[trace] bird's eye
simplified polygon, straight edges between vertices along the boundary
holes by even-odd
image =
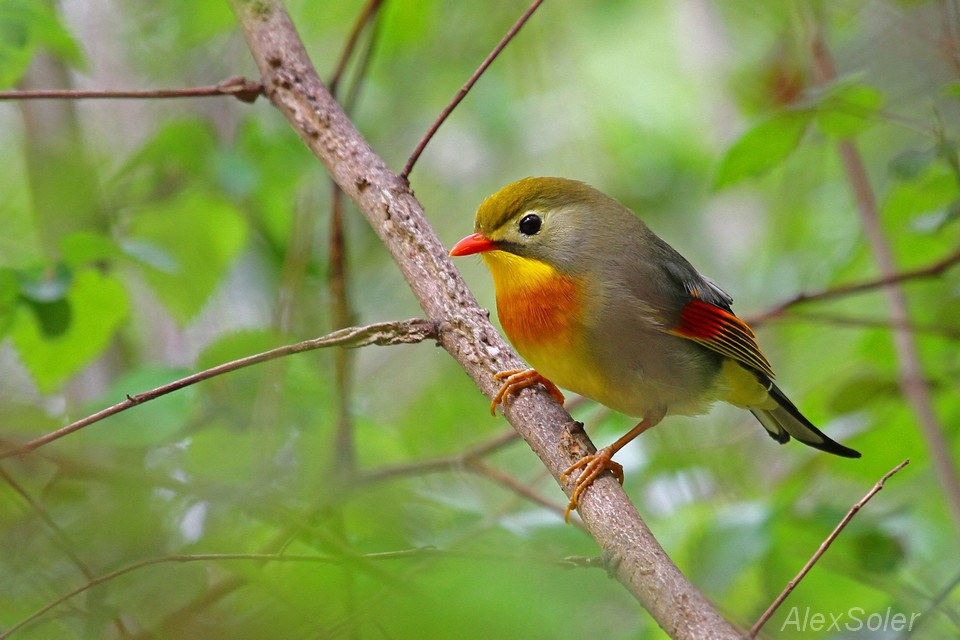
[[[521,219],[519,223],[519,229],[522,234],[528,236],[536,235],[540,231],[542,224],[542,220],[537,214],[528,214]]]

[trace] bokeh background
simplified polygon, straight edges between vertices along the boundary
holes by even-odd
[[[880,277],[837,146],[854,140],[879,208],[883,236],[900,273],[923,268],[958,251],[960,10],[956,1],[620,1],[545,3],[438,132],[411,175],[411,185],[448,246],[470,231],[478,202],[504,184],[532,174],[581,178],[621,200],[735,298],[738,314],[753,319],[781,386],[826,433],[864,453],[860,461],[843,460],[797,445],[777,446],[747,412],[719,406],[706,417],[669,419],[621,452],[629,494],[671,557],[734,623],[751,626],[847,511],[886,472],[908,456],[911,461],[853,521],[763,631],[770,637],[956,637],[960,632],[960,519],[901,383],[904,359],[894,346],[895,320],[882,287],[767,312],[799,295],[875,280]],[[125,412],[30,453],[0,461],[0,631],[78,589],[11,638],[657,638],[665,635],[620,585],[585,560],[598,554],[593,539],[558,515],[566,500],[531,452],[442,350],[424,345],[301,354],[221,377]],[[346,202],[337,232],[331,181],[266,100],[250,105],[222,98],[133,101],[14,101],[0,104],[0,441],[5,451],[134,394],[222,362],[329,332],[339,326],[402,319],[422,314],[400,275],[362,218]],[[4,88],[160,88],[208,85],[257,72],[226,2],[1,0],[0,81]],[[362,133],[397,172],[436,116],[528,4],[520,1],[457,2],[386,0],[362,36],[337,87]],[[960,268],[902,282],[922,382],[943,443],[936,451],[954,469],[958,449]],[[291,2],[287,6],[322,77],[331,78],[366,1]],[[600,446],[615,440],[633,421],[585,401],[571,407]],[[493,307],[492,285],[479,259],[457,262],[481,304]],[[817,55],[836,66],[835,79],[819,76]],[[839,629],[805,627],[818,612]],[[897,613],[915,625],[896,628]]]

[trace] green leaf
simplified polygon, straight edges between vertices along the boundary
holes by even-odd
[[[230,265],[244,246],[247,230],[245,221],[238,211],[227,201],[204,193],[185,192],[167,201],[139,211],[131,221],[128,240],[123,243],[128,252],[131,246],[150,247],[154,258],[163,256],[162,265],[155,260],[148,262],[143,269],[147,281],[170,312],[181,324],[189,321],[204,305],[224,277]],[[130,239],[142,245],[130,245]]]
[[[949,82],[942,85],[940,91],[944,96],[956,98],[960,98],[960,80],[956,80]]]
[[[83,61],[79,46],[62,24],[56,14],[46,3],[39,0],[3,0],[0,4],[0,88],[9,88],[18,82],[38,49],[46,50],[66,61],[80,67]]]
[[[112,239],[102,234],[90,232],[76,232],[63,237],[60,242],[60,255],[65,265],[72,268],[79,268],[94,263],[107,261],[124,256],[123,252]]]
[[[169,123],[157,132],[124,166],[116,177],[122,179],[129,179],[133,175],[141,171],[148,172],[148,189],[153,189],[160,186],[169,187],[170,183],[184,180],[185,178],[204,179],[209,175],[208,159],[216,145],[215,135],[208,123],[194,119],[185,119]]]
[[[179,40],[179,46],[184,48],[204,46],[215,36],[222,33],[231,31],[236,25],[236,20],[227,3],[215,2],[197,2],[193,0],[171,0],[162,16],[165,24],[170,21],[169,28],[175,31]]]
[[[714,189],[723,189],[745,179],[762,175],[783,162],[796,148],[802,139],[812,115],[810,111],[786,111],[777,114],[753,127],[745,133],[732,145],[721,159],[714,183]]]
[[[67,294],[74,274],[65,264],[57,263],[56,265],[28,270],[19,271],[19,285],[21,295],[28,300],[39,303],[51,303],[63,300]]]
[[[6,334],[17,308],[20,298],[20,283],[18,275],[15,270],[8,268],[0,268],[0,337]]]
[[[875,404],[880,397],[887,396],[897,396],[899,389],[896,381],[890,378],[872,374],[859,376],[846,381],[835,390],[828,401],[828,407],[832,413],[841,414],[850,413]]]
[[[954,200],[943,209],[919,214],[911,221],[910,228],[919,232],[932,235],[938,233],[960,217],[960,200]]]
[[[217,183],[223,188],[225,192],[236,198],[245,198],[250,196],[259,186],[261,176],[259,167],[245,154],[234,149],[219,151],[212,156],[212,163]]]
[[[737,558],[755,560],[761,558],[767,553],[769,546],[769,532],[766,526],[766,521],[769,515],[765,510],[748,505],[742,505],[739,513],[720,516],[703,531],[701,537],[695,537],[691,546],[697,572],[696,578],[697,584],[713,590],[725,590],[731,587],[731,582],[739,574],[734,565]],[[736,548],[738,553],[734,555],[730,554],[730,548]]]
[[[19,298],[21,289],[19,272],[11,268],[0,268],[0,313],[8,310],[14,306]]]
[[[884,95],[874,87],[863,84],[853,84],[839,87],[828,93],[817,111],[817,121],[820,128],[826,135],[838,139],[850,138],[860,133],[873,123],[873,117],[886,101]]]
[[[945,213],[936,229],[938,231],[939,231],[960,218],[960,198],[951,202],[947,207]]]
[[[175,274],[178,270],[178,265],[177,260],[162,248],[149,242],[136,240],[125,240],[120,243],[124,254],[143,265],[148,266],[165,273]]]
[[[238,190],[224,176],[218,174],[218,180],[224,190],[230,193],[249,193],[247,200],[256,228],[277,250],[284,251],[291,236],[290,194],[296,192],[308,165],[304,154],[305,148],[299,140],[286,131],[275,131],[256,120],[250,120],[242,124],[237,133],[236,146],[229,152],[240,157],[247,184]],[[222,175],[222,163],[217,161],[215,166]]]
[[[70,317],[68,325],[54,337],[45,333],[42,324],[30,307],[23,305],[17,311],[10,330],[10,335],[22,361],[31,373],[41,392],[50,392],[102,353],[128,313],[128,298],[122,286],[116,279],[92,269],[76,273],[63,302],[69,306]]]
[[[881,531],[874,530],[855,535],[850,542],[855,550],[855,557],[861,570],[869,572],[889,573],[895,571],[905,558],[906,554],[904,547],[899,540]]]
[[[28,300],[25,305],[32,311],[43,336],[47,339],[57,338],[65,333],[70,326],[72,314],[69,304],[64,298],[49,302],[39,302]]]
[[[892,177],[902,181],[908,181],[916,178],[924,173],[938,156],[938,151],[936,147],[930,147],[926,149],[908,149],[896,155],[890,162],[888,166],[889,171]]]
[[[124,447],[141,447],[170,442],[188,423],[188,418],[194,405],[195,389],[187,387],[149,401],[132,409],[117,414],[85,432],[85,437],[97,442]],[[160,368],[144,368],[129,372],[118,378],[98,402],[87,406],[86,411],[91,413],[120,402],[127,396],[145,392],[188,375],[185,370]]]
[[[939,213],[947,210],[951,204],[960,194],[955,176],[940,165],[932,165],[931,169],[909,182],[899,182],[892,184],[881,207],[882,216],[889,220],[908,220],[912,222],[919,216],[933,212]]]
[[[256,465],[258,458],[258,433],[249,429],[239,429],[225,418],[205,423],[205,428],[191,435],[183,463],[184,469],[192,477],[204,480],[214,481],[220,484],[240,484],[247,478],[256,473]]]

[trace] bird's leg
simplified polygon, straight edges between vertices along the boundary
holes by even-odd
[[[582,458],[565,470],[561,476],[561,481],[565,482],[570,474],[577,469],[582,469],[577,479],[567,507],[564,514],[565,521],[569,522],[570,512],[578,507],[580,495],[604,472],[609,470],[622,486],[624,478],[622,465],[612,460],[613,455],[638,436],[645,431],[659,423],[663,416],[663,410],[658,412],[645,414],[644,418],[633,428],[612,444]]]
[[[504,382],[491,402],[490,409],[492,415],[496,415],[496,407],[503,402],[510,396],[521,390],[539,383],[543,385],[555,400],[562,405],[566,399],[555,384],[540,374],[533,368],[506,370],[494,374],[493,378],[498,381],[503,380]]]

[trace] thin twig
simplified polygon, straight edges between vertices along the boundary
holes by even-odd
[[[369,0],[355,23],[342,52],[328,85],[331,94],[336,97],[340,81],[346,69],[346,67],[356,48],[360,37],[366,27],[371,24],[377,15],[382,4],[383,0]]]
[[[464,98],[480,77],[515,36],[541,4],[544,0],[535,0],[511,28],[457,93],[453,99],[444,109],[419,143],[407,161],[400,175],[404,180],[408,180],[413,167],[429,142],[446,119]]]
[[[960,340],[960,329],[951,326],[928,324],[922,324],[914,322],[898,323],[886,318],[878,318],[856,317],[838,314],[793,311],[788,314],[771,318],[776,321],[796,321],[850,327],[892,329],[905,329],[917,334],[925,334],[934,335],[949,340]],[[755,327],[759,324],[746,317],[744,317],[748,324]]]
[[[899,637],[904,639],[908,637],[920,637],[916,632],[929,620],[936,618],[930,614],[937,610],[948,598],[951,594],[960,584],[960,572],[950,579],[945,585],[929,602],[929,604],[925,609],[922,616],[917,619],[916,623],[904,630]],[[942,612],[942,613],[953,620],[954,625],[958,624],[957,616],[951,612],[949,608]]]
[[[763,626],[827,550],[851,520],[865,505],[869,500],[883,488],[886,481],[909,463],[909,458],[905,460],[889,471],[880,479],[866,495],[853,505],[841,521],[822,543],[813,555],[762,615],[749,631],[748,638],[754,638]]]
[[[4,469],[0,466],[0,479],[7,483],[13,491],[19,495],[52,532],[55,543],[59,550],[66,554],[83,576],[89,579],[93,579],[93,572],[88,566],[74,551],[75,545],[42,505]]]
[[[345,112],[352,113],[357,102],[373,57],[379,38],[383,20],[377,19],[370,23],[369,33],[355,73],[355,79],[342,102]]]
[[[315,191],[307,190],[297,198],[291,207],[291,222],[287,245],[279,276],[278,299],[274,309],[272,327],[281,334],[287,334],[291,332],[294,311],[299,300],[312,254],[319,203],[314,199]]]
[[[480,458],[476,457],[470,457],[465,460],[465,467],[502,486],[512,492],[554,513],[561,518],[565,515],[566,503],[561,504],[547,499],[531,489],[531,487],[517,480],[514,476],[493,467]],[[570,520],[570,523],[580,529],[585,530],[582,520],[577,518]]]
[[[805,303],[847,296],[872,291],[879,288],[889,287],[909,280],[938,277],[951,268],[960,263],[960,250],[959,250],[927,266],[912,270],[890,273],[877,278],[847,285],[843,285],[813,293],[801,293],[752,318],[750,324],[755,325],[781,315],[790,308]]]
[[[64,99],[68,100],[89,99],[151,99],[205,97],[231,95],[244,102],[252,103],[263,94],[262,84],[239,76],[234,76],[214,85],[181,89],[110,90],[66,90],[62,89],[44,90],[20,90],[0,91],[0,100]]]
[[[299,558],[284,552],[292,538],[303,532],[309,539],[311,545],[320,545],[334,554],[333,558],[341,558],[355,563],[354,569],[368,573],[383,584],[412,590],[409,584],[400,584],[392,574],[378,568],[375,563],[365,561],[365,554],[358,554],[324,530],[306,527],[306,521],[311,519],[317,510],[313,508],[302,514],[296,522],[286,517],[287,524],[273,534],[257,553],[243,554],[261,564],[283,558]],[[190,622],[202,613],[249,582],[249,575],[245,572],[227,576],[213,582],[208,587],[199,597],[168,613],[161,622],[151,629],[144,629],[130,640],[154,640],[158,635],[164,637],[186,637]],[[398,558],[405,551],[385,552]],[[317,637],[330,637],[337,634],[325,633]],[[374,559],[386,559],[382,556]]]
[[[22,498],[38,517],[43,521],[53,534],[56,547],[67,556],[88,581],[94,578],[94,574],[87,564],[78,556],[74,550],[75,545],[42,505],[4,469],[0,466],[0,478],[4,481]],[[114,615],[113,623],[121,637],[126,637],[128,631],[120,615]]]
[[[331,201],[328,248],[328,284],[331,300],[331,315],[334,328],[348,326],[354,322],[354,312],[351,304],[347,252],[346,230],[344,220],[344,193],[331,177]],[[336,349],[333,355],[336,406],[334,434],[331,449],[333,473],[343,478],[353,477],[357,467],[356,441],[351,399],[353,383],[354,355],[344,349]],[[371,59],[378,32],[377,28],[381,0],[370,0],[363,9],[345,46],[329,86],[331,93],[335,98],[348,62],[353,58],[363,30],[370,31],[345,102],[341,99],[345,112],[350,113],[356,101]],[[340,591],[343,609],[354,614],[357,609],[356,571],[342,571]],[[350,545],[343,510],[335,509],[327,518],[329,529],[343,546]],[[351,632],[347,638],[357,637]]]
[[[354,322],[354,314],[350,302],[347,263],[347,247],[344,222],[344,193],[332,178],[330,229],[328,247],[328,284],[331,295],[331,314],[335,328],[348,326]],[[353,358],[344,349],[338,349],[334,355],[335,384],[337,392],[336,422],[333,455],[334,470],[349,475],[355,471],[356,455],[350,404]],[[348,63],[356,51],[360,36],[367,26],[371,32],[363,52],[344,110],[349,114],[359,95],[359,88],[370,62],[377,33],[375,29],[382,0],[369,0],[357,20],[345,46],[329,86],[331,94],[336,96],[339,84]]]
[[[350,557],[354,552],[340,536],[333,537],[325,525],[323,530],[310,527],[307,523],[313,521],[316,513],[348,498],[353,492],[374,483],[387,481],[399,477],[466,468],[466,459],[476,459],[491,454],[521,438],[515,430],[507,430],[490,440],[476,445],[459,455],[440,458],[387,468],[381,468],[369,473],[360,472],[334,492],[324,491],[319,494],[311,507],[302,512],[295,523],[273,537],[261,553],[280,553],[301,530],[313,543],[322,538],[324,547],[338,552],[338,556]],[[180,635],[171,627],[182,624],[243,585],[245,581],[238,576],[230,576],[211,586],[201,598],[170,614],[159,628],[172,637]],[[395,579],[370,565],[360,567],[383,582],[390,583]],[[404,584],[402,588],[410,590],[410,584]]]
[[[435,553],[436,549],[432,547],[423,547],[389,552],[382,552],[350,556],[336,556],[293,554],[241,553],[195,554],[172,555],[140,561],[115,570],[94,578],[77,588],[50,602],[0,633],[0,640],[8,638],[15,632],[59,605],[94,587],[140,569],[159,564],[240,560],[263,562],[300,562],[330,564],[341,564],[357,560],[391,560],[422,556]]]
[[[350,325],[354,315],[350,304],[343,213],[343,193],[334,182],[332,190],[332,202],[330,224],[330,235],[328,245],[328,283],[331,299],[331,315],[334,326],[338,328]],[[355,470],[356,454],[350,407],[350,401],[352,377],[352,356],[345,349],[337,349],[334,353],[334,373],[336,393],[336,415],[335,438],[332,452],[335,471],[350,474]]]
[[[335,422],[333,436],[329,454],[332,474],[341,479],[351,478],[355,474],[357,466],[357,449],[351,399],[352,394],[354,354],[343,348],[337,348],[332,355],[334,374]],[[328,282],[332,321],[335,328],[347,326],[352,323],[353,314],[349,296],[345,233],[343,215],[343,192],[331,179],[331,214],[329,222],[330,233],[328,244]],[[336,590],[339,594],[340,606],[350,615],[356,614],[358,596],[357,581],[358,577],[354,571],[346,569],[338,573],[340,582]],[[329,533],[343,546],[351,545],[343,508],[334,508],[326,518]],[[345,640],[359,640],[355,633],[345,634]]]
[[[502,433],[489,441],[481,443],[459,454],[393,466],[382,466],[373,471],[367,472],[360,475],[355,479],[357,485],[381,482],[392,478],[447,470],[464,467],[468,459],[478,459],[521,439],[519,435],[514,429]]]
[[[379,323],[360,327],[352,327],[333,332],[321,337],[285,346],[225,363],[193,374],[143,393],[129,396],[123,401],[17,447],[0,453],[0,459],[25,454],[87,426],[143,403],[205,380],[263,362],[298,353],[334,346],[357,348],[369,345],[411,344],[438,337],[438,327],[435,322],[422,319],[412,319],[404,321]]]
[[[907,329],[896,328],[892,333],[898,368],[900,389],[913,412],[931,458],[932,465],[957,528],[960,529],[960,478],[950,454],[951,448],[934,408],[929,385],[925,379],[915,335]],[[876,201],[863,159],[854,140],[847,139],[837,142],[837,150],[855,200],[867,241],[881,277],[895,277],[897,270],[891,248],[883,230]],[[819,23],[814,20],[812,26],[811,50],[819,83],[824,84],[836,79],[836,72]],[[902,287],[894,284],[885,288],[890,318],[895,325],[904,326],[910,322],[908,306]]]
[[[335,390],[335,422],[333,440],[330,450],[332,471],[340,478],[349,478],[355,474],[357,463],[356,442],[351,405],[354,357],[346,349],[336,349],[333,355]],[[334,180],[330,179],[332,185],[328,245],[328,285],[331,301],[331,317],[335,329],[353,324],[353,311],[350,303],[347,262],[347,249],[344,222],[344,194]],[[354,53],[362,33],[378,14],[380,0],[371,0],[365,6],[348,39],[329,85],[331,94],[335,97],[347,65]],[[352,571],[343,571],[340,576],[341,582],[338,589],[344,610],[353,615],[357,609],[356,574]],[[341,509],[335,509],[327,516],[328,529],[341,545],[349,545],[344,513]],[[360,85],[369,59],[366,55],[353,83],[354,88]],[[368,43],[367,52],[371,49],[372,38]],[[349,114],[350,108],[344,104],[345,111]],[[357,637],[353,633],[348,638]]]

